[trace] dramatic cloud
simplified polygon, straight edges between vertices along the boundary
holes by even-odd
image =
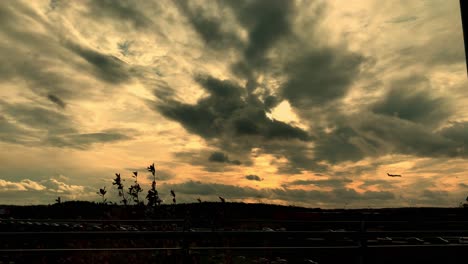
[[[266,106],[256,98],[251,98],[250,102],[246,102],[245,94],[245,90],[241,87],[232,82],[220,80],[210,77],[200,76],[195,79],[209,94],[209,96],[201,99],[194,105],[187,104],[171,100],[159,103],[156,107],[165,116],[181,123],[186,129],[203,137],[208,139],[226,136],[258,136],[265,140],[274,139],[291,139],[296,138],[302,140],[307,140],[308,136],[307,132],[301,129],[276,120],[270,120],[266,115]]]

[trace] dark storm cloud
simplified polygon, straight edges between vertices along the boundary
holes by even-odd
[[[352,139],[359,138],[363,139],[356,130],[351,127],[345,126],[340,126],[331,133],[323,133],[319,136],[314,149],[316,159],[328,161],[332,163],[337,163],[343,161],[356,161],[360,160],[365,157],[365,152],[352,142]]]
[[[242,28],[247,31],[247,39],[245,43],[236,35],[234,22],[228,22],[225,17],[210,15],[206,7],[197,6],[192,3],[185,1],[177,1],[176,5],[181,12],[188,20],[198,34],[209,47],[216,49],[236,48],[242,55],[238,62],[233,65],[233,71],[252,81],[254,76],[259,69],[268,68],[268,61],[266,57],[267,52],[272,49],[277,42],[283,38],[292,34],[292,26],[290,20],[295,10],[293,1],[272,0],[267,1],[263,0],[257,1],[238,1],[228,0],[209,3],[217,10],[216,14],[222,14],[230,11],[235,17]]]
[[[299,128],[287,124],[283,122],[270,120],[266,115],[265,110],[265,106],[259,101],[247,103],[243,96],[244,92],[242,88],[231,82],[219,80],[211,77],[198,77],[197,80],[210,95],[199,100],[195,105],[187,104],[172,100],[159,103],[156,107],[163,115],[182,124],[188,131],[200,135],[206,139],[221,138],[226,135],[239,136],[257,136],[263,139],[269,140],[276,139],[299,139],[304,141],[309,139],[307,132]]]
[[[244,177],[246,178],[245,179],[252,181],[262,181],[263,179],[256,175],[248,175]]]
[[[280,121],[269,119],[265,114],[269,109],[263,102],[254,95],[246,96],[246,91],[235,83],[204,76],[199,76],[195,79],[209,95],[202,98],[195,104],[186,104],[173,99],[161,98],[154,108],[168,118],[178,122],[188,131],[202,137],[211,144],[229,153],[241,158],[242,162],[246,165],[250,164],[250,150],[255,147],[269,148],[268,153],[279,153],[290,156],[306,164],[306,160],[298,156],[298,152],[290,152],[289,149],[304,149],[300,142],[310,141],[311,137],[307,132],[299,128]],[[213,166],[204,164],[209,170],[213,172]],[[282,145],[274,143],[281,141],[289,142]],[[216,172],[224,168],[214,168]]]
[[[52,94],[48,94],[50,95],[47,95],[47,97],[50,101],[54,103],[61,108],[65,108],[66,106],[66,104],[63,100],[56,96]]]
[[[290,20],[293,11],[294,1],[270,0],[261,0],[259,1],[225,1],[231,7],[239,22],[248,32],[248,43],[243,52],[243,60],[234,66],[235,71],[243,74],[248,77],[252,76],[253,70],[267,66],[266,54],[273,46],[281,38],[290,34],[292,30]]]
[[[457,143],[457,147],[462,148],[468,148],[468,122],[453,122],[450,126],[443,129],[439,132],[441,135],[447,138],[452,140]],[[463,151],[468,151],[468,149],[467,149]],[[468,153],[464,153],[465,155]]]
[[[452,112],[448,101],[442,98],[436,97],[431,94],[431,87],[429,87],[429,80],[418,77],[409,77],[409,78],[398,80],[393,82],[391,90],[379,101],[373,105],[372,110],[375,113],[398,117],[398,118],[428,125],[436,124],[447,119]]]
[[[465,147],[467,138],[464,132],[468,127],[463,123],[457,123],[440,131],[433,131],[430,127],[394,116],[383,114],[376,114],[363,111],[361,113],[343,118],[336,119],[335,127],[333,131],[326,133],[321,131],[315,136],[314,161],[327,161],[333,163],[337,163],[345,161],[357,161],[370,156],[376,157],[392,153],[396,153],[426,157],[466,157]],[[418,120],[424,120],[423,116]]]
[[[348,90],[359,72],[359,65],[365,61],[364,57],[358,54],[344,51],[337,48],[325,48],[320,50],[305,51],[299,58],[285,65],[285,71],[288,77],[287,81],[281,89],[281,93],[284,98],[288,99],[292,106],[299,110],[306,110],[312,107],[319,107],[333,100],[340,99],[347,94]]]
[[[225,22],[225,18],[221,17],[210,16],[202,7],[193,5],[194,2],[179,0],[174,2],[179,10],[188,20],[195,30],[206,44],[215,49],[223,49],[231,47],[239,47],[242,43],[238,36],[228,26]],[[212,1],[209,6],[214,6],[219,9],[222,7],[217,5],[218,2]]]
[[[311,148],[300,143],[300,141],[310,141],[314,139],[304,130],[276,120],[271,120],[264,114],[286,98],[298,112],[307,111],[309,107],[319,106],[344,97],[359,70],[359,66],[365,60],[362,56],[347,51],[341,47],[315,48],[306,46],[294,32],[291,20],[297,11],[292,1],[220,1],[221,5],[216,7],[226,12],[230,10],[248,34],[246,45],[233,45],[243,54],[231,68],[248,82],[244,88],[228,81],[223,81],[210,77],[196,76],[196,80],[210,95],[201,99],[194,106],[166,97],[155,108],[165,116],[180,123],[190,132],[201,136],[212,143],[245,156],[254,147],[264,148],[264,152],[288,158],[288,163],[278,163],[280,173],[292,174],[311,169],[322,171],[326,168],[318,164],[319,160],[314,160],[310,154]],[[206,43],[213,41],[221,43],[232,38],[230,31],[222,31],[229,28],[222,19],[209,16],[205,9],[180,2],[179,8]],[[268,87],[263,87],[255,81],[255,76],[262,72],[267,72],[279,67],[286,76],[286,83],[279,89],[279,94],[273,95]],[[288,53],[286,61],[269,62],[266,55],[272,50]],[[333,148],[345,141],[336,138],[322,143],[323,156],[328,147]],[[323,14],[323,4],[316,6],[314,16],[309,23],[312,28]],[[348,143],[346,149],[349,153],[346,157],[362,158],[363,154]],[[280,42],[287,39],[295,40],[292,49],[278,50]],[[331,155],[323,158],[341,160],[340,155]],[[290,144],[277,144],[280,139]],[[209,28],[212,34],[205,33]]]
[[[101,80],[115,84],[121,82],[128,80],[130,77],[125,63],[121,60],[114,56],[101,53],[97,51],[78,45],[71,43],[67,45],[70,50],[78,55],[84,59],[90,64],[94,66],[94,70],[91,70],[91,73]]]
[[[242,163],[238,160],[230,160],[227,155],[222,152],[214,152],[209,156],[208,160],[212,162],[224,163],[228,163],[236,165],[240,165]]]
[[[378,142],[378,146],[375,150],[377,154],[392,153],[390,152],[429,157],[456,156],[456,146],[455,142],[449,139],[435,133],[423,126],[412,122],[393,117],[368,114],[370,115],[362,115],[360,120],[356,126],[364,137],[372,138]]]

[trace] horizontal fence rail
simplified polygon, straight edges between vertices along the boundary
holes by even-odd
[[[0,219],[0,242],[3,246],[0,250],[0,256],[33,255],[49,254],[56,255],[80,253],[93,254],[101,252],[116,254],[148,254],[161,252],[185,255],[213,255],[213,252],[222,252],[236,256],[244,256],[268,254],[277,254],[283,256],[293,256],[298,254],[319,256],[346,255],[358,257],[360,263],[366,263],[365,259],[385,254],[400,256],[407,254],[437,254],[441,255],[464,254],[468,251],[468,221],[449,221],[437,220],[415,221],[396,220],[380,221],[376,220],[350,221],[251,219],[232,219],[224,221],[223,225],[213,226],[197,219],[122,220],[80,219]],[[60,228],[71,228],[75,225],[85,225],[106,226],[110,225],[140,228],[145,227],[157,227],[169,224],[176,230],[163,231],[141,230],[60,230]],[[28,226],[45,225],[49,225],[59,230],[37,231],[27,230]],[[246,226],[260,230],[240,230]],[[75,245],[76,241],[93,243]],[[311,230],[294,230],[298,227]],[[115,241],[116,246],[108,246]],[[142,246],[145,242],[148,246]]]

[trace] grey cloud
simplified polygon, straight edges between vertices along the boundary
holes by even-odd
[[[0,34],[6,41],[0,52],[1,57],[10,63],[0,65],[0,82],[13,82],[28,89],[46,100],[52,101],[61,107],[61,103],[55,98],[59,98],[63,102],[73,99],[89,98],[97,95],[101,92],[105,93],[106,87],[98,89],[87,80],[87,76],[115,84],[130,79],[130,71],[125,63],[112,56],[98,52],[90,48],[85,48],[74,42],[78,41],[46,17],[21,2],[10,2],[0,6],[2,30]],[[35,30],[31,28],[41,28],[41,30]]]
[[[368,136],[372,135],[377,137],[383,151],[390,151],[399,153],[410,154],[429,157],[446,156],[453,156],[457,155],[455,146],[457,145],[451,140],[431,132],[430,130],[420,125],[393,117],[389,117],[373,115],[366,115],[365,120],[361,118],[361,123],[358,125],[360,130]]]
[[[321,50],[304,51],[301,56],[285,65],[285,71],[288,77],[288,81],[281,88],[281,93],[284,98],[288,99],[292,106],[301,111],[306,111],[311,107],[319,107],[334,100],[342,98],[347,92],[350,86],[359,72],[359,65],[365,61],[364,56],[336,48],[325,48]]]
[[[212,172],[223,172],[230,171],[234,169],[231,165],[241,165],[242,163],[236,159],[232,160],[226,155],[222,152],[212,152],[205,150],[199,150],[197,151],[187,151],[177,152],[173,153],[175,158],[195,166],[201,166],[205,171]]]
[[[464,125],[456,125],[449,127],[437,132],[424,125],[389,115],[381,115],[363,111],[358,114],[335,119],[335,127],[333,131],[327,133],[319,131],[314,142],[314,159],[318,161],[322,160],[333,163],[337,163],[345,161],[358,161],[365,157],[373,156],[375,157],[391,153],[396,153],[414,155],[422,157],[464,157],[466,154],[463,149],[466,139],[463,132],[465,128]]]
[[[90,70],[92,74],[104,81],[116,84],[122,82],[127,81],[130,77],[128,70],[125,63],[121,60],[114,56],[101,53],[92,49],[71,43],[66,46],[73,52],[80,56],[93,66],[94,66],[94,70]]]
[[[30,141],[35,139],[35,136],[34,131],[28,130],[10,121],[5,117],[4,116],[0,116],[0,141],[4,142],[20,144],[23,144]]]
[[[346,178],[330,178],[330,179],[310,180],[297,180],[287,183],[286,186],[301,186],[314,185],[318,187],[332,187],[336,188],[338,187],[342,187],[349,183],[354,182],[350,179]]]
[[[352,139],[363,139],[356,130],[351,127],[347,126],[340,126],[335,129],[332,133],[323,133],[319,136],[314,149],[316,159],[328,161],[332,163],[337,163],[343,161],[356,161],[360,160],[366,156],[365,152],[355,144],[353,143]]]
[[[236,165],[240,165],[242,163],[238,160],[230,160],[227,155],[221,152],[214,152],[209,156],[208,160],[212,162],[224,163],[228,163]]]
[[[130,51],[130,49],[132,42],[128,41],[124,41],[117,44],[118,48],[119,49],[121,54],[125,56],[128,56],[133,54],[134,53]]]
[[[376,113],[392,116],[411,121],[428,125],[436,125],[442,121],[445,121],[450,115],[452,110],[448,101],[438,97],[431,95],[431,88],[428,80],[420,77],[410,77],[405,79],[401,79],[393,82],[392,87],[386,95],[372,106],[372,111]]]
[[[463,183],[459,183],[458,186],[462,188],[468,188],[468,184]]]
[[[0,140],[8,142],[26,145],[46,145],[58,147],[68,147],[81,149],[85,149],[95,143],[106,143],[131,139],[135,131],[120,131],[117,129],[113,131],[103,131],[91,133],[80,133],[78,129],[78,124],[74,122],[72,117],[64,113],[53,110],[40,106],[36,106],[28,104],[12,104],[0,100],[0,108],[7,117],[3,116],[0,117]],[[9,119],[14,120],[14,123],[8,120]]]
[[[443,136],[456,142],[458,148],[462,148],[464,152],[464,147],[468,148],[468,122],[453,122],[450,126],[445,128],[440,131],[439,130],[439,134]],[[462,154],[466,155],[466,152]]]
[[[226,23],[226,18],[222,16],[223,10],[221,6],[217,5],[218,2],[211,2],[209,7],[215,6],[218,10],[218,16],[209,15],[205,9],[209,5],[199,6],[194,5],[194,2],[182,1],[175,1],[177,7],[188,20],[195,30],[203,40],[207,44],[212,48],[217,49],[223,49],[231,47],[240,47],[242,44],[239,38],[230,27],[234,26]]]
[[[52,94],[48,94],[50,95],[47,95],[47,97],[50,101],[54,103],[61,108],[65,108],[66,106],[66,104],[63,100],[56,96]]]
[[[401,17],[396,17],[390,20],[386,21],[388,23],[393,23],[397,24],[401,23],[410,22],[418,19],[418,17],[416,16],[399,16]]]
[[[126,0],[122,1],[100,0],[102,1],[89,1],[89,14],[95,16],[103,16],[108,18],[114,21],[125,21],[130,23],[136,28],[144,28],[152,25],[152,21],[143,11],[141,6],[139,6],[139,2],[129,1]]]
[[[102,132],[97,132],[95,133],[77,133],[58,135],[51,135],[47,137],[44,143],[51,146],[60,147],[68,147],[80,149],[86,149],[90,147],[90,145],[97,143],[107,143],[128,140],[133,138],[122,133]]]
[[[75,131],[74,124],[69,116],[63,113],[59,112],[55,110],[48,109],[44,107],[27,104],[11,104],[0,100],[0,107],[3,111],[4,114],[8,115],[19,123],[23,125],[28,127],[37,129],[46,130],[52,133],[70,133]]]
[[[422,198],[425,198],[433,200],[440,199],[442,197],[447,197],[449,193],[446,191],[437,191],[427,190],[423,190],[422,194]]]
[[[384,180],[365,180],[365,182],[359,185],[360,188],[364,187],[368,187],[375,186],[381,188],[393,188],[394,184],[392,182]]]
[[[291,29],[290,16],[292,15],[294,4],[292,1],[272,0],[262,0],[258,1],[225,1],[233,10],[239,22],[248,32],[248,43],[244,50],[244,59],[233,68],[249,77],[252,75],[251,69],[261,68],[266,66],[265,54],[281,38],[291,33]]]
[[[248,175],[244,177],[246,178],[245,179],[252,181],[262,181],[263,179],[256,175]]]

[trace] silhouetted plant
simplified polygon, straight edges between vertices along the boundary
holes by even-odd
[[[139,193],[143,191],[138,182],[138,172],[136,171],[134,171],[132,177],[136,178],[135,179],[134,184],[130,186],[128,194],[131,196],[135,204],[139,205],[143,203],[144,202],[140,202],[139,197]]]
[[[61,204],[61,197],[57,197],[57,199],[55,199],[55,201],[57,204]]]
[[[219,197],[220,201],[223,203],[225,203],[225,198],[224,198],[220,196]]]
[[[106,201],[105,194],[108,192],[104,189],[106,188],[104,187],[100,189],[99,190],[98,194],[101,196],[103,201],[101,202],[104,204],[105,204],[107,200]]]
[[[197,201],[200,203],[202,203],[202,200],[199,198],[197,198]]]
[[[119,197],[122,197],[122,203],[125,205],[127,205],[128,201],[125,195],[124,189],[121,178],[120,173],[115,173],[116,177],[114,180],[113,185],[117,185],[118,193]]]
[[[172,198],[173,196],[173,204],[176,204],[176,195],[174,191],[172,190],[170,191]]]
[[[151,172],[153,176],[153,180],[152,183],[150,191],[149,189],[146,198],[148,200],[148,204],[147,205],[151,207],[151,206],[160,205],[161,201],[162,202],[160,198],[159,197],[158,192],[156,189],[155,170],[155,168],[154,163],[147,167],[147,170]]]

